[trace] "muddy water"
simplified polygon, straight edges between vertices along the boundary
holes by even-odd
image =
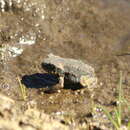
[[[72,113],[77,117],[91,112],[91,107],[92,99],[90,99],[91,93],[87,91],[83,92],[80,90],[63,89],[60,93],[54,93],[46,94],[40,89],[48,86],[42,82],[45,72],[41,67],[41,63],[48,53],[53,53],[60,56],[78,59],[82,60],[94,67],[98,78],[98,87],[95,91],[95,95],[93,100],[95,104],[99,104],[111,107],[116,100],[117,94],[117,86],[120,78],[119,72],[123,71],[123,86],[126,99],[130,100],[130,24],[130,0],[101,0],[97,1],[89,0],[81,1],[83,0],[55,0],[51,1],[47,0],[41,1],[43,0],[22,1],[18,3],[12,0],[12,6],[7,2],[5,7],[1,8],[0,19],[0,44],[8,47],[15,47],[19,49],[22,49],[23,53],[11,51],[13,53],[9,54],[9,48],[5,53],[9,55],[2,54],[6,57],[2,61],[1,68],[1,86],[0,90],[12,97],[17,101],[21,98],[19,88],[19,84],[17,78],[18,76],[24,82],[27,88],[28,95],[27,100],[29,101],[33,101],[37,104],[38,108],[43,109],[47,113],[61,112]],[[129,119],[129,115],[127,112],[126,115]],[[57,86],[57,84],[53,84],[53,86]]]

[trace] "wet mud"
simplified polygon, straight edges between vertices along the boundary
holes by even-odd
[[[31,0],[33,1],[23,0],[19,2],[12,0],[12,6],[7,0],[5,6],[0,5],[0,44],[1,57],[0,72],[1,70],[0,79],[1,83],[0,88],[0,92],[5,94],[16,101],[16,102],[20,107],[22,98],[18,80],[19,77],[22,83],[26,87],[27,95],[25,106],[26,106],[27,102],[34,101],[39,111],[44,110],[45,113],[61,120],[63,125],[74,126],[79,130],[81,126],[86,129],[88,125],[93,126],[91,129],[101,129],[108,130],[113,128],[108,119],[104,118],[103,113],[96,109],[97,112],[94,117],[93,108],[94,108],[93,104],[102,105],[110,111],[116,106],[120,76],[120,71],[122,72],[123,84],[122,82],[123,92],[126,100],[130,101],[130,13],[130,0],[101,0],[97,1],[91,0],[52,0],[54,1],[46,0]],[[91,92],[86,89],[80,88],[79,85],[67,84],[65,88],[58,90],[60,87],[59,81],[57,76],[48,73],[42,69],[41,64],[43,60],[50,52],[65,58],[72,58],[81,60],[90,65],[95,69],[95,72],[98,79],[98,87]],[[124,106],[123,115],[124,124],[130,121],[130,112]],[[16,47],[18,51],[14,51],[11,47]],[[20,53],[20,48],[23,51]],[[1,49],[6,47],[6,49]],[[92,97],[93,92],[94,96]]]

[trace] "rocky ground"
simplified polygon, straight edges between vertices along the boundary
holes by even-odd
[[[30,0],[0,0],[0,58],[1,56],[0,65],[0,99],[1,97],[0,106],[0,128],[6,130],[36,129],[40,130],[45,129],[49,130],[60,129],[73,129],[112,130],[115,129],[101,109],[95,106],[100,105],[107,108],[110,113],[113,113],[113,109],[117,106],[118,86],[120,75],[120,71],[122,71],[123,83],[122,82],[123,92],[126,100],[130,102],[130,20],[130,0],[83,0]],[[46,72],[42,69],[41,64],[43,60],[49,53],[53,53],[62,57],[69,58],[79,59],[92,66],[95,70],[98,81],[98,86],[94,91],[94,97],[91,96],[91,91],[80,89],[76,86],[73,86],[74,89],[69,89],[71,88],[68,84],[65,89],[60,90],[60,92],[51,91],[47,92],[45,90],[49,86],[43,82],[47,77]],[[123,111],[122,122],[125,126],[130,120],[130,112],[128,111],[128,107],[124,106]],[[26,87],[24,94],[21,91],[20,86]],[[57,86],[60,84],[53,84],[52,88]],[[51,81],[53,79],[47,79]]]

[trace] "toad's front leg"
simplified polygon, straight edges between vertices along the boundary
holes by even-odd
[[[59,82],[61,86],[61,88],[64,88],[64,76],[59,76]]]

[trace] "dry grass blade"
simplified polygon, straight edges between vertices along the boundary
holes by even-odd
[[[17,77],[19,84],[20,89],[23,101],[24,99],[25,101],[27,97],[27,93],[25,85],[21,83],[20,79],[21,78]]]

